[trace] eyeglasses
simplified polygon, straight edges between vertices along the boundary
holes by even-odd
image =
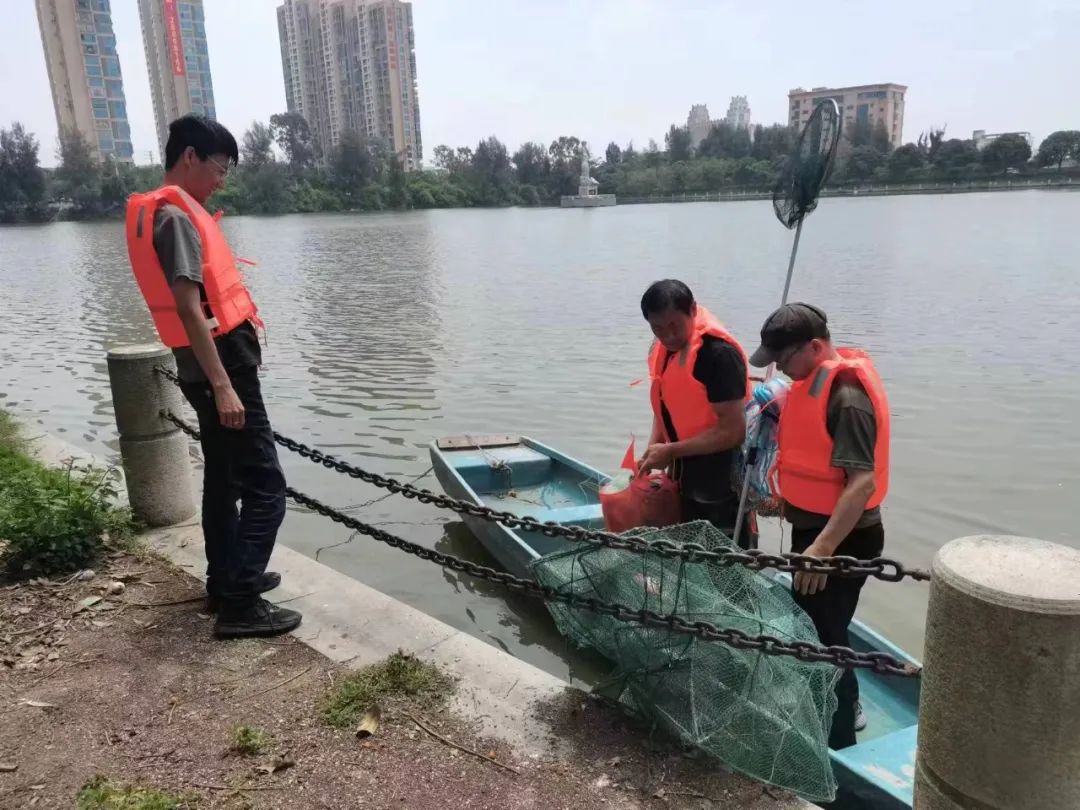
[[[229,170],[229,166],[220,164],[219,162],[215,160],[211,157],[207,156],[206,161],[212,163],[216,168],[220,170],[220,175],[223,177],[227,177]]]

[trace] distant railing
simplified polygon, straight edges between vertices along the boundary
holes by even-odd
[[[1080,188],[1080,181],[1067,176],[1047,178],[1020,178],[962,181],[942,181],[911,183],[872,183],[826,187],[820,194],[824,197],[842,197],[917,194],[941,194],[1057,188]],[[764,200],[771,198],[771,190],[759,188],[737,188],[715,192],[678,192],[643,195],[617,195],[617,204],[644,204],[653,203]]]

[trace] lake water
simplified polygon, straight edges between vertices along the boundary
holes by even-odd
[[[528,434],[606,470],[616,468],[632,433],[647,439],[650,419],[646,385],[628,385],[643,376],[651,336],[637,306],[645,286],[662,277],[681,277],[750,349],[764,316],[778,304],[791,240],[765,202],[627,206],[601,210],[461,210],[378,215],[316,215],[222,220],[237,253],[260,262],[246,274],[268,326],[264,390],[277,429],[385,475],[414,478],[429,470],[427,442],[443,434],[505,432]],[[1035,192],[826,200],[806,222],[791,295],[826,308],[837,342],[864,347],[873,355],[888,387],[894,417],[892,482],[885,512],[888,556],[926,566],[940,544],[969,533],[1016,533],[1080,546],[1066,506],[1080,498],[1080,296],[1080,193]],[[104,360],[107,346],[153,339],[152,326],[129,270],[121,223],[63,224],[0,228],[0,402],[94,452],[118,455]],[[566,676],[576,665],[540,607],[441,570],[363,537],[320,553],[320,560],[537,665]],[[409,538],[476,560],[487,558],[454,515],[391,497],[360,507],[383,493],[283,453],[291,484]],[[859,615],[916,653],[921,652],[927,586],[870,581]],[[349,535],[328,521],[290,510],[281,539],[306,554],[345,541]],[[769,524],[764,547],[777,549],[781,531]],[[437,489],[430,474],[419,483]]]

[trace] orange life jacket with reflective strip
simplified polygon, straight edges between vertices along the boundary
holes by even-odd
[[[827,429],[827,408],[831,389],[842,369],[855,372],[873,405],[876,422],[876,441],[874,451],[874,469],[875,491],[866,505],[867,509],[879,506],[887,495],[889,475],[890,420],[888,400],[882,381],[868,355],[860,349],[837,349],[841,359],[822,363],[810,376],[791,385],[781,411],[778,432],[778,455],[776,463],[780,492],[785,501],[800,509],[823,515],[831,515],[846,484],[845,472],[831,464],[834,442]]]
[[[146,301],[161,341],[169,348],[187,347],[191,343],[177,311],[176,302],[153,245],[153,227],[155,213],[162,204],[175,205],[189,216],[199,235],[201,244],[204,303],[213,338],[225,334],[249,320],[261,327],[256,307],[245,286],[235,258],[215,217],[185,191],[176,186],[164,186],[150,192],[130,195],[126,215],[126,232],[129,257],[137,283]]]
[[[705,385],[693,376],[694,366],[705,336],[710,335],[720,339],[737,349],[748,370],[747,356],[740,344],[706,308],[698,304],[691,334],[686,347],[667,361],[668,352],[659,341],[655,341],[650,353],[649,366],[651,381],[651,400],[653,412],[662,427],[666,442],[674,441],[668,434],[662,418],[661,403],[666,407],[679,440],[688,439],[716,425],[718,421],[714,408],[708,399]],[[746,398],[750,397],[751,385],[747,375],[746,386]]]

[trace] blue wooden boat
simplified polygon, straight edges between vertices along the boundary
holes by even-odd
[[[573,458],[529,438],[507,435],[445,437],[430,444],[430,454],[435,473],[445,492],[452,497],[539,520],[599,529],[604,528],[598,489],[609,480],[609,476]],[[858,806],[886,810],[912,807],[919,681],[859,671],[860,699],[869,723],[855,746],[830,752],[836,780],[848,795],[857,797]],[[572,541],[531,532],[518,532],[498,524],[465,515],[464,522],[492,556],[508,571],[520,577],[530,577],[529,564],[539,557],[576,546]],[[860,652],[882,651],[918,667],[919,662],[865,625],[855,620],[850,627],[852,648]],[[779,587],[787,587],[790,581],[785,574],[771,575]]]

